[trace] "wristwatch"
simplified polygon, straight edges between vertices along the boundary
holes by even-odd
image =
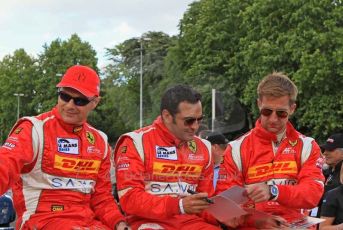
[[[279,192],[278,187],[275,185],[270,185],[269,187],[271,196],[270,196],[269,200],[273,200],[274,199],[278,196]]]

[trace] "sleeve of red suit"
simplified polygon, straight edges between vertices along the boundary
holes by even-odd
[[[112,227],[114,229],[116,224],[117,224],[121,221],[126,221],[120,210],[111,192],[112,189],[110,177],[110,169],[111,165],[110,158],[110,148],[108,145],[108,153],[106,157],[103,161],[100,167],[97,180],[96,185],[94,189],[94,193],[92,193],[91,201],[91,205],[97,217],[104,223],[108,226]]]
[[[12,131],[4,143],[0,148],[0,194],[4,193],[15,183],[20,179],[20,174],[25,168],[24,166],[28,167],[33,160],[32,139],[32,125],[30,121],[25,121],[15,125]]]
[[[322,196],[324,189],[324,177],[321,170],[322,165],[320,155],[320,148],[317,143],[313,140],[312,145],[311,152],[307,160],[303,164],[300,169],[298,175],[298,183],[295,185],[277,185],[279,190],[279,194],[276,200],[281,204],[287,207],[294,208],[302,208],[309,209],[313,208],[317,205],[319,201]],[[290,201],[297,201],[295,202],[288,202]]]

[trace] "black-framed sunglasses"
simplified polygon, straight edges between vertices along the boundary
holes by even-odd
[[[58,94],[59,96],[63,101],[68,103],[72,98],[74,103],[77,106],[84,106],[88,104],[91,100],[90,100],[86,98],[77,97],[73,97],[70,95],[62,91],[59,91]]]
[[[264,116],[268,117],[275,111],[277,116],[280,118],[287,118],[289,114],[287,111],[283,110],[274,110],[266,108],[264,108],[260,110],[260,114]]]
[[[198,124],[204,119],[204,116],[202,116],[198,118],[193,117],[189,117],[183,118],[184,121],[184,125],[187,126],[192,126],[197,120]]]

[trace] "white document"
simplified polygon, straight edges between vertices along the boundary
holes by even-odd
[[[213,200],[214,204],[211,204],[209,208],[207,209],[209,213],[211,213],[215,218],[221,222],[224,222],[229,220],[235,217],[239,217],[248,213],[241,207],[241,204],[245,204],[244,203],[249,200],[245,194],[245,189],[242,187],[236,186],[234,186],[230,188],[215,196],[210,199]]]
[[[303,217],[305,218],[289,223],[289,227],[291,228],[295,228],[297,229],[301,228],[302,229],[307,228],[320,223],[326,220],[318,218],[307,216]]]

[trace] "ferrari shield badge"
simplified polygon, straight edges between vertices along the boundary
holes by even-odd
[[[89,143],[93,145],[94,145],[95,141],[95,137],[94,136],[91,132],[87,131],[86,133],[86,137]]]
[[[194,140],[190,140],[192,141],[188,141],[188,146],[190,150],[194,153],[196,153],[197,148],[196,144]]]

